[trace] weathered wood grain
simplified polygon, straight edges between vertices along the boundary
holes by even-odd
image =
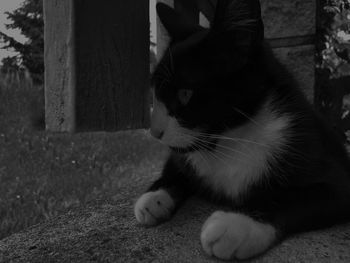
[[[128,129],[144,128],[149,126],[149,5],[148,1],[131,0],[127,1],[59,0],[45,0],[45,41],[46,117],[47,129],[51,131],[91,131],[95,130],[112,131]]]
[[[44,0],[45,34],[45,90],[46,126],[47,130],[60,132],[67,131],[75,131],[75,125],[75,62],[74,27],[73,2],[70,0]]]
[[[77,128],[84,131],[93,130],[99,130],[110,131],[141,128],[148,127],[149,119],[149,48],[149,1],[130,0],[126,1],[112,1],[76,0],[76,33],[77,55],[76,119]]]

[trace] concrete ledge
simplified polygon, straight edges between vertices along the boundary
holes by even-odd
[[[261,0],[262,14],[265,26],[266,34],[265,38],[278,38],[295,36],[299,36],[310,35],[315,34],[316,28],[316,0],[291,0],[287,1],[283,0]]]
[[[200,245],[199,238],[200,229],[205,219],[215,208],[196,200],[190,202],[170,221],[156,228],[144,228],[137,225],[132,214],[132,203],[129,198],[120,195],[118,201],[111,203],[103,203],[84,208],[77,209],[48,222],[33,227],[24,232],[15,235],[0,242],[0,262],[88,262],[92,261],[103,262],[219,262],[205,255]],[[340,226],[323,231],[305,234],[289,239],[270,251],[265,255],[250,262],[280,263],[285,262],[326,262],[350,262],[350,225],[346,226]]]
[[[273,52],[278,60],[279,60],[294,77],[299,87],[304,93],[310,102],[313,103],[314,97],[315,70],[314,65],[315,49],[313,45],[304,45],[306,46],[289,47],[279,48],[273,49]]]
[[[206,256],[200,245],[199,237],[202,224],[211,213],[220,208],[196,199],[190,200],[178,212],[172,220],[155,228],[143,228],[136,223],[133,214],[133,204],[135,200],[148,186],[156,177],[162,163],[163,149],[156,153],[149,151],[147,157],[137,164],[131,164],[122,175],[118,175],[119,183],[112,200],[95,202],[85,207],[78,207],[51,220],[35,226],[0,241],[0,262],[31,262],[35,263],[60,262],[199,262],[219,262]],[[335,227],[331,229],[296,236],[282,243],[260,258],[255,259],[251,262],[281,263],[286,262],[313,262],[317,263],[328,262],[350,262],[350,224]],[[147,137],[138,139],[148,141]]]

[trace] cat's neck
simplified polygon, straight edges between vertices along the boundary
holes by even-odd
[[[269,168],[269,164],[275,160],[286,147],[290,133],[288,129],[291,121],[291,117],[273,111],[270,99],[262,106],[255,116],[251,117],[247,117],[247,122],[240,126],[227,130],[221,134],[215,135],[219,138],[213,151],[200,151],[188,154],[188,160],[200,177],[204,178],[218,191],[223,192],[228,196],[234,198],[246,190],[249,185],[257,181],[264,175]]]

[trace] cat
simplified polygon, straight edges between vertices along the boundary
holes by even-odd
[[[206,254],[225,260],[236,259],[246,259],[260,255],[285,238],[295,233],[327,227],[350,219],[350,162],[341,140],[316,112],[298,88],[293,78],[273,56],[271,50],[264,41],[264,30],[259,0],[218,0],[215,17],[210,29],[205,29],[195,24],[178,12],[164,4],[159,3],[156,11],[172,39],[171,43],[154,73],[152,80],[154,102],[151,120],[151,134],[170,148],[170,154],[164,166],[161,177],[136,201],[134,212],[137,220],[141,225],[154,226],[169,219],[187,198],[195,194],[227,206],[227,210],[214,212],[203,225],[200,240]]]

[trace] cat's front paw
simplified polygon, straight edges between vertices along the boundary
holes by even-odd
[[[201,241],[203,248],[207,254],[224,260],[235,259],[246,259],[257,255],[267,250],[276,239],[276,229],[270,225],[261,223],[245,215],[237,213],[228,213],[219,211],[212,214],[207,220],[203,226],[201,236]]]
[[[171,196],[169,195],[167,191],[163,190],[159,190],[154,192],[148,192],[142,195],[137,201],[134,208],[135,218],[136,216],[137,221],[143,225],[149,226],[156,225],[170,218],[175,207],[175,203]]]

